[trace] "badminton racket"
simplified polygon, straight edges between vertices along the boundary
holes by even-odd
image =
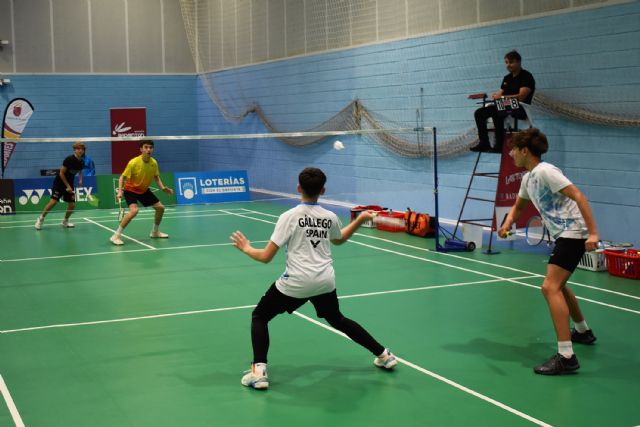
[[[532,246],[537,246],[544,240],[545,236],[548,232],[540,216],[534,215],[527,222],[525,234],[527,243]]]

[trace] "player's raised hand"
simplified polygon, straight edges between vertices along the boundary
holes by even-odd
[[[232,241],[234,246],[243,252],[246,252],[247,249],[250,248],[250,243],[249,241],[243,233],[237,230],[231,234],[230,239]]]

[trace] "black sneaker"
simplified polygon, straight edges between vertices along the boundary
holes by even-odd
[[[502,151],[502,147],[493,147],[488,151],[491,153],[500,153],[501,155]]]
[[[575,328],[571,330],[571,341],[576,343],[587,344],[587,345],[592,344],[598,339],[594,336],[593,331],[589,329],[582,333],[578,332]]]
[[[559,375],[573,373],[579,369],[580,367],[579,363],[575,354],[570,357],[572,358],[567,358],[558,353],[545,362],[545,363],[534,368],[535,373],[543,375]]]
[[[479,144],[474,146],[470,148],[470,151],[475,152],[489,152],[491,148],[490,146],[485,144],[479,143]]]

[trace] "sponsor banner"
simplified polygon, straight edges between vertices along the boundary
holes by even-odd
[[[250,200],[247,173],[244,171],[221,171],[199,172],[179,172],[175,173],[175,188],[178,204],[191,204],[212,203],[234,201],[245,201]]]
[[[2,179],[0,182],[0,215],[13,214],[16,212],[14,196],[14,189],[13,180],[6,179]]]
[[[14,196],[16,209],[23,212],[30,211],[41,211],[50,200],[51,192],[51,188],[54,180],[53,176],[44,178],[28,179],[20,179],[14,180]],[[77,186],[78,178],[75,177],[76,210],[81,209],[92,209],[96,207],[93,197],[97,196],[97,184],[96,177],[83,177],[83,187]],[[54,208],[54,210],[66,209],[66,203],[61,199]]]
[[[509,154],[512,147],[511,140],[511,134],[507,134],[504,141],[500,164],[499,177],[496,193],[495,205],[496,209],[494,217],[494,228],[495,226],[497,217],[497,225],[499,228],[503,220],[503,215],[498,215],[498,207],[511,208],[514,204],[518,195],[523,176],[528,172],[525,168],[515,166],[513,159]],[[525,227],[530,217],[537,214],[537,212],[533,204],[530,202],[523,212],[516,225],[519,228]],[[501,213],[505,210],[500,210]]]
[[[111,209],[117,207],[118,203],[116,197],[120,175],[114,174],[115,175],[97,176],[98,186],[100,190],[99,197],[99,208],[104,209]],[[176,195],[169,195],[161,191],[154,180],[153,180],[149,188],[154,195],[166,206],[172,205],[176,205]],[[161,173],[160,177],[164,185],[171,187],[174,181],[174,177],[173,173]],[[123,204],[126,205],[126,203],[123,199]],[[142,204],[138,206],[142,208]]]
[[[146,121],[146,108],[142,107],[136,108],[114,108],[110,109],[111,133],[111,137],[133,137],[146,136],[147,132]],[[112,173],[117,174],[122,172],[125,168],[129,160],[136,156],[140,155],[139,145],[139,141],[119,141],[111,143],[112,157]]]
[[[16,98],[9,102],[5,110],[3,121],[2,138],[20,138],[23,131],[34,110],[32,105],[28,100],[21,98]],[[3,177],[10,158],[16,146],[16,142],[2,142],[1,146],[2,156],[2,177]]]

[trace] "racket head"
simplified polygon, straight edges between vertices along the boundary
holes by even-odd
[[[99,207],[100,202],[98,197],[94,195],[89,195],[87,199],[87,202],[93,207]]]
[[[529,220],[526,226],[525,235],[527,243],[532,246],[536,246],[540,244],[544,238],[546,230],[543,222],[540,216],[534,215]]]

